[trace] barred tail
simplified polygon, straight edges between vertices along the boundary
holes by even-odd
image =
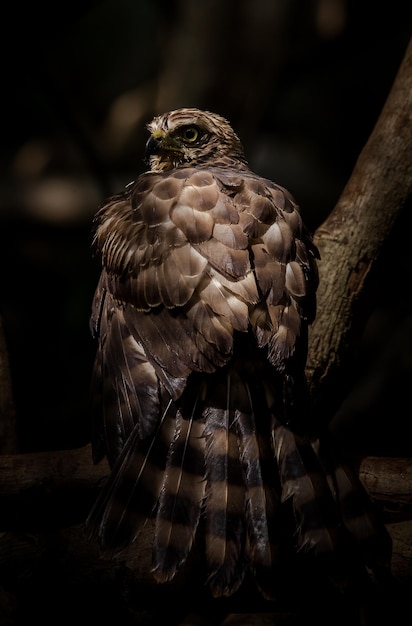
[[[239,439],[240,455],[246,489],[245,514],[246,516],[248,541],[246,550],[248,561],[261,593],[268,599],[276,597],[277,582],[280,575],[280,544],[281,540],[280,519],[280,503],[276,481],[276,466],[273,456],[269,438],[259,431],[263,416],[258,420],[253,413],[249,414],[237,410],[236,417],[237,430]]]
[[[207,482],[205,508],[205,529],[206,557],[209,573],[208,581],[214,596],[229,596],[241,585],[245,571],[244,547],[246,535],[244,513],[245,489],[242,478],[237,437],[231,421],[231,414],[229,410],[208,407],[205,411],[206,429],[206,476]]]
[[[180,565],[185,561],[193,543],[199,520],[205,492],[204,469],[205,442],[204,433],[204,420],[196,413],[196,404],[189,416],[183,415],[181,411],[177,412],[175,436],[170,447],[160,494],[159,504],[156,516],[155,533],[153,551],[153,569],[156,578],[160,583],[172,579]]]
[[[110,556],[127,547],[136,539],[148,518],[152,515],[159,497],[168,450],[175,431],[175,416],[173,406],[170,402],[160,422],[158,429],[154,436],[140,439],[137,425],[130,435],[117,461],[113,467],[108,480],[95,502],[86,521],[86,526],[91,537],[96,536],[103,550]]]
[[[377,573],[384,570],[388,570],[390,566],[392,547],[391,537],[384,524],[378,510],[355,471],[346,463],[332,456],[330,447],[325,448],[317,442],[315,450],[327,473],[332,492],[337,503],[343,524],[356,546],[360,557],[367,566]]]
[[[280,423],[275,421],[273,432],[274,448],[275,454],[278,464],[282,493],[281,497],[283,502],[291,497],[296,523],[296,543],[298,549],[311,549],[317,554],[335,551],[339,542],[339,519],[336,506],[323,469],[309,439],[300,436]]]

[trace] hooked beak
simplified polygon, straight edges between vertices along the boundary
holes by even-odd
[[[145,147],[145,160],[148,161],[150,157],[151,156],[159,153],[161,148],[161,137],[156,137],[153,135],[151,135],[148,140]]]
[[[155,170],[160,170],[165,171],[174,167],[179,163],[183,163],[186,159],[183,147],[178,139],[161,130],[155,130],[150,136],[146,143],[144,160],[146,165]]]
[[[150,164],[151,157],[157,155],[163,155],[165,160],[170,160],[179,155],[180,160],[184,151],[183,151],[182,147],[178,141],[161,130],[157,130],[152,133],[147,141],[145,148],[145,160],[146,164]]]

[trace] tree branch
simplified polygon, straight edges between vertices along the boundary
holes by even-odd
[[[310,341],[307,368],[307,374],[312,395],[320,413],[328,422],[348,391],[342,383],[347,378],[346,374],[361,333],[375,303],[372,280],[368,280],[375,267],[385,242],[390,236],[396,221],[412,197],[412,44],[411,40],[383,110],[369,139],[359,157],[352,174],[336,206],[315,234],[315,241],[320,250],[321,260],[319,265],[320,283],[318,293],[318,313],[310,332]]]
[[[56,567],[64,567],[65,559],[70,558],[80,570],[79,576],[92,580],[97,576],[112,583],[127,571],[132,583],[145,586],[148,590],[158,588],[151,576],[151,547],[153,526],[151,522],[145,527],[139,540],[113,561],[102,559],[96,541],[90,541],[85,533],[84,522],[101,485],[108,475],[109,469],[105,461],[93,466],[91,460],[91,447],[88,445],[80,449],[27,454],[5,455],[0,458],[0,527],[2,531],[0,546],[0,576],[2,570],[19,577],[23,571],[25,576],[34,575],[39,564],[53,556]],[[405,576],[412,561],[412,551],[409,547],[412,533],[412,466],[409,459],[367,457],[360,462],[359,475],[363,483],[381,508],[386,523],[394,541],[393,560],[394,573]],[[174,589],[182,589],[196,572],[196,555],[194,554],[185,568],[170,586]]]
[[[87,497],[93,498],[95,493],[109,475],[109,467],[105,459],[95,466],[92,462],[91,446],[89,444],[79,449],[7,455],[0,456],[0,500],[6,496],[11,504],[13,498],[26,498],[31,501],[34,493],[40,497],[50,497],[64,491],[79,493],[83,490]],[[372,496],[388,506],[388,514],[392,515],[397,508],[404,515],[412,517],[412,466],[409,459],[386,457],[366,457],[360,461],[358,470],[360,478]]]

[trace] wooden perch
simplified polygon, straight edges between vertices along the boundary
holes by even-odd
[[[377,301],[370,278],[385,242],[390,236],[395,223],[412,196],[412,43],[411,39],[388,98],[372,133],[360,155],[353,172],[336,206],[315,234],[315,241],[320,250],[321,260],[319,267],[320,280],[317,317],[310,331],[310,337],[307,373],[312,395],[320,410],[328,422],[348,391],[342,382],[348,379],[347,373],[352,363],[351,359],[367,320]]]
[[[78,449],[26,454],[6,455],[0,456],[0,499],[15,497],[22,498],[34,493],[48,497],[69,490],[77,493],[83,490],[92,497],[106,479],[109,473],[108,463],[103,461],[95,466],[92,462],[91,446],[87,445]],[[412,518],[412,466],[410,459],[377,457],[367,457],[359,462],[359,476],[371,495],[382,503],[387,509],[391,516],[397,511],[403,516]]]
[[[71,571],[76,585],[94,588],[97,584],[103,589],[121,589],[121,596],[135,595],[138,588],[144,607],[156,607],[160,599],[178,598],[194,585],[193,593],[202,593],[203,585],[195,551],[190,556],[187,563],[172,582],[159,586],[151,575],[152,522],[148,523],[138,541],[113,560],[102,558],[96,540],[90,540],[85,533],[84,522],[99,488],[108,475],[108,465],[104,462],[94,466],[91,461],[91,449],[89,445],[79,449],[30,454],[6,455],[0,458],[0,538],[0,580],[6,580],[8,585],[21,585],[24,579],[37,586],[53,587],[55,580],[64,579]],[[392,571],[395,578],[404,581],[410,581],[412,569],[412,465],[408,459],[367,457],[359,463],[359,474],[363,483],[381,506],[393,543]]]

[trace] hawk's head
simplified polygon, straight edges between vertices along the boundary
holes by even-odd
[[[146,146],[146,158],[152,171],[165,171],[178,167],[209,163],[213,164],[221,157],[230,157],[245,164],[245,158],[242,144],[227,120],[219,115],[194,108],[182,108],[155,117],[147,126],[150,133]]]

